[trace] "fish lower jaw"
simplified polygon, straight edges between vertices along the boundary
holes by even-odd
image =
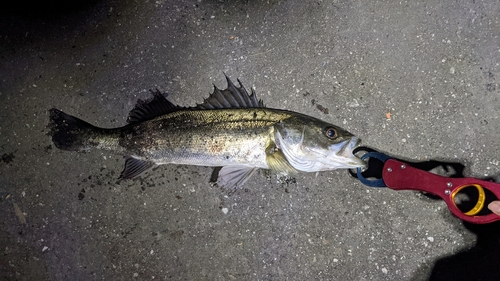
[[[318,171],[326,171],[340,169],[350,169],[361,168],[366,166],[365,162],[359,158],[351,154],[351,155],[347,157],[341,156],[331,156],[327,157],[328,161],[318,161],[317,167]]]

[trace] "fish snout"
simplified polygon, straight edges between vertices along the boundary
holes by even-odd
[[[339,156],[343,157],[347,159],[346,166],[348,166],[348,168],[361,168],[366,167],[366,162],[361,159],[353,154],[353,149],[360,144],[361,140],[354,136],[349,140],[345,141],[345,143],[337,154]]]

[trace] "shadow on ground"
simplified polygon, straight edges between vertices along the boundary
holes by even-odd
[[[434,264],[431,271],[430,276],[428,280],[436,281],[447,280],[476,280],[489,281],[498,280],[498,267],[500,264],[500,242],[497,235],[500,231],[500,222],[497,222],[484,225],[480,225],[464,222],[463,224],[466,228],[477,236],[477,243],[471,248],[463,250],[455,254],[439,258]],[[415,276],[426,276],[428,271],[428,266],[422,265]],[[413,280],[421,280],[419,277]]]

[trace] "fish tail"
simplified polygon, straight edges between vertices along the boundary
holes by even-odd
[[[92,140],[99,132],[99,128],[96,127],[80,119],[65,113],[57,109],[50,109],[50,120],[49,127],[52,131],[48,134],[52,136],[52,140],[56,147],[63,150],[76,151],[84,151],[99,144]]]

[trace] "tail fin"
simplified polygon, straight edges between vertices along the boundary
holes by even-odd
[[[96,127],[82,120],[61,111],[54,108],[50,110],[50,119],[49,128],[51,129],[50,134],[52,136],[52,140],[57,148],[64,150],[75,151],[81,151],[88,150],[97,144],[92,140],[99,129]]]

